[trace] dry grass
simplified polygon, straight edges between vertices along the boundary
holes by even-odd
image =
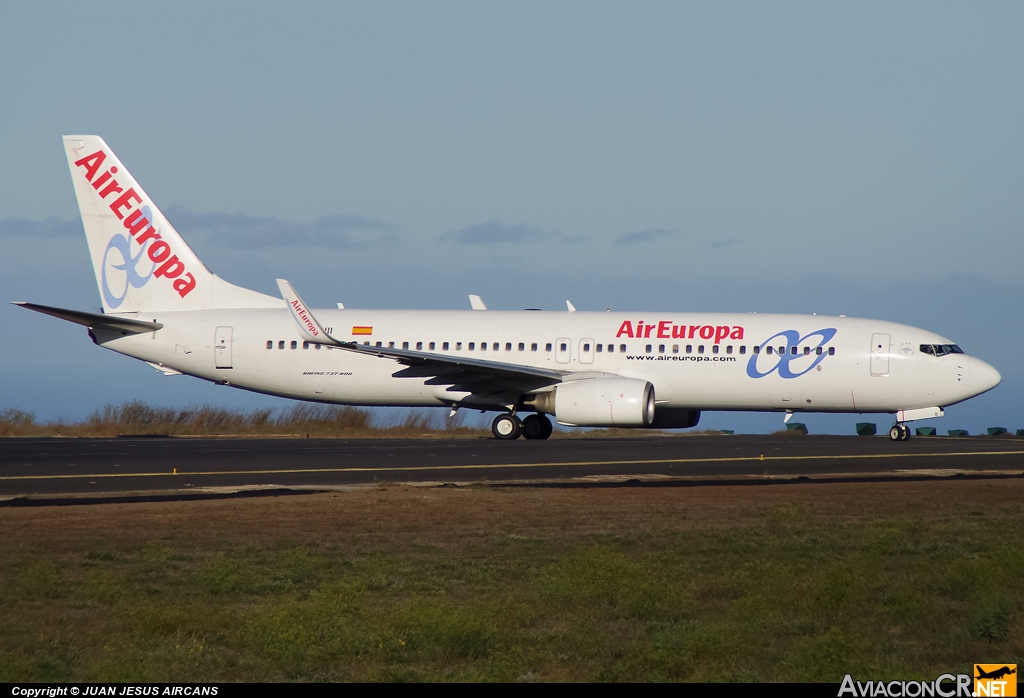
[[[447,409],[429,408],[399,412],[372,414],[366,410],[354,407],[299,402],[287,409],[275,411],[267,409],[235,410],[206,405],[181,408],[154,407],[137,400],[118,405],[106,405],[81,422],[37,422],[32,413],[13,408],[0,411],[0,437],[62,436],[77,437],[108,437],[126,435],[193,436],[307,436],[323,438],[419,438],[428,435],[445,438],[477,438],[490,435],[490,428],[467,426],[464,421],[465,411],[449,417]],[[637,429],[556,429],[552,438],[574,438],[637,437]],[[708,435],[721,433],[706,430],[683,432],[687,435]],[[644,432],[656,435],[668,432]]]
[[[254,436],[309,435],[315,437],[340,437],[345,438],[422,436],[426,431],[448,436],[480,436],[483,430],[464,427],[460,413],[451,418],[442,410],[418,410],[396,416],[373,417],[368,411],[353,407],[304,403],[298,403],[285,410],[254,409],[249,411],[225,409],[207,405],[182,408],[154,407],[139,401],[131,401],[118,406],[108,405],[94,412],[83,422],[57,422],[39,423],[31,413],[15,409],[0,410],[0,436],[52,436],[105,437],[125,435],[202,436]]]
[[[967,671],[972,661],[1024,662],[1024,516],[1024,480],[986,481],[787,485],[755,487],[542,489],[428,488],[385,486],[329,494],[248,500],[0,509],[0,593],[0,681],[397,680],[839,680],[846,671],[866,678],[933,677],[943,671]]]

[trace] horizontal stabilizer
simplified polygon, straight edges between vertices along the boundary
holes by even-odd
[[[119,331],[125,334],[138,334],[157,331],[163,327],[163,323],[143,321],[110,315],[84,312],[47,306],[24,302],[16,302],[12,304],[88,327],[91,329],[95,328]]]

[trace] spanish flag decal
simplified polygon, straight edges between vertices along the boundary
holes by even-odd
[[[352,326],[352,335],[372,335],[373,326]]]

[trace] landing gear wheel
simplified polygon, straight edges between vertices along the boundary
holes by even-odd
[[[522,425],[519,419],[513,414],[501,414],[495,418],[492,424],[492,432],[497,439],[502,440],[513,440],[519,438],[522,432]]]
[[[544,416],[540,414],[533,414],[524,418],[522,422],[523,435],[526,439],[533,440],[543,440],[549,438],[553,429],[551,422]]]
[[[894,441],[908,441],[911,435],[909,427],[903,424],[894,424],[890,430],[890,438]]]

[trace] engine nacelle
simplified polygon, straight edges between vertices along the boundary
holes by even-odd
[[[655,395],[653,385],[648,381],[626,378],[594,378],[560,383],[554,389],[554,416],[560,424],[571,426],[606,427],[650,427],[655,417]]]

